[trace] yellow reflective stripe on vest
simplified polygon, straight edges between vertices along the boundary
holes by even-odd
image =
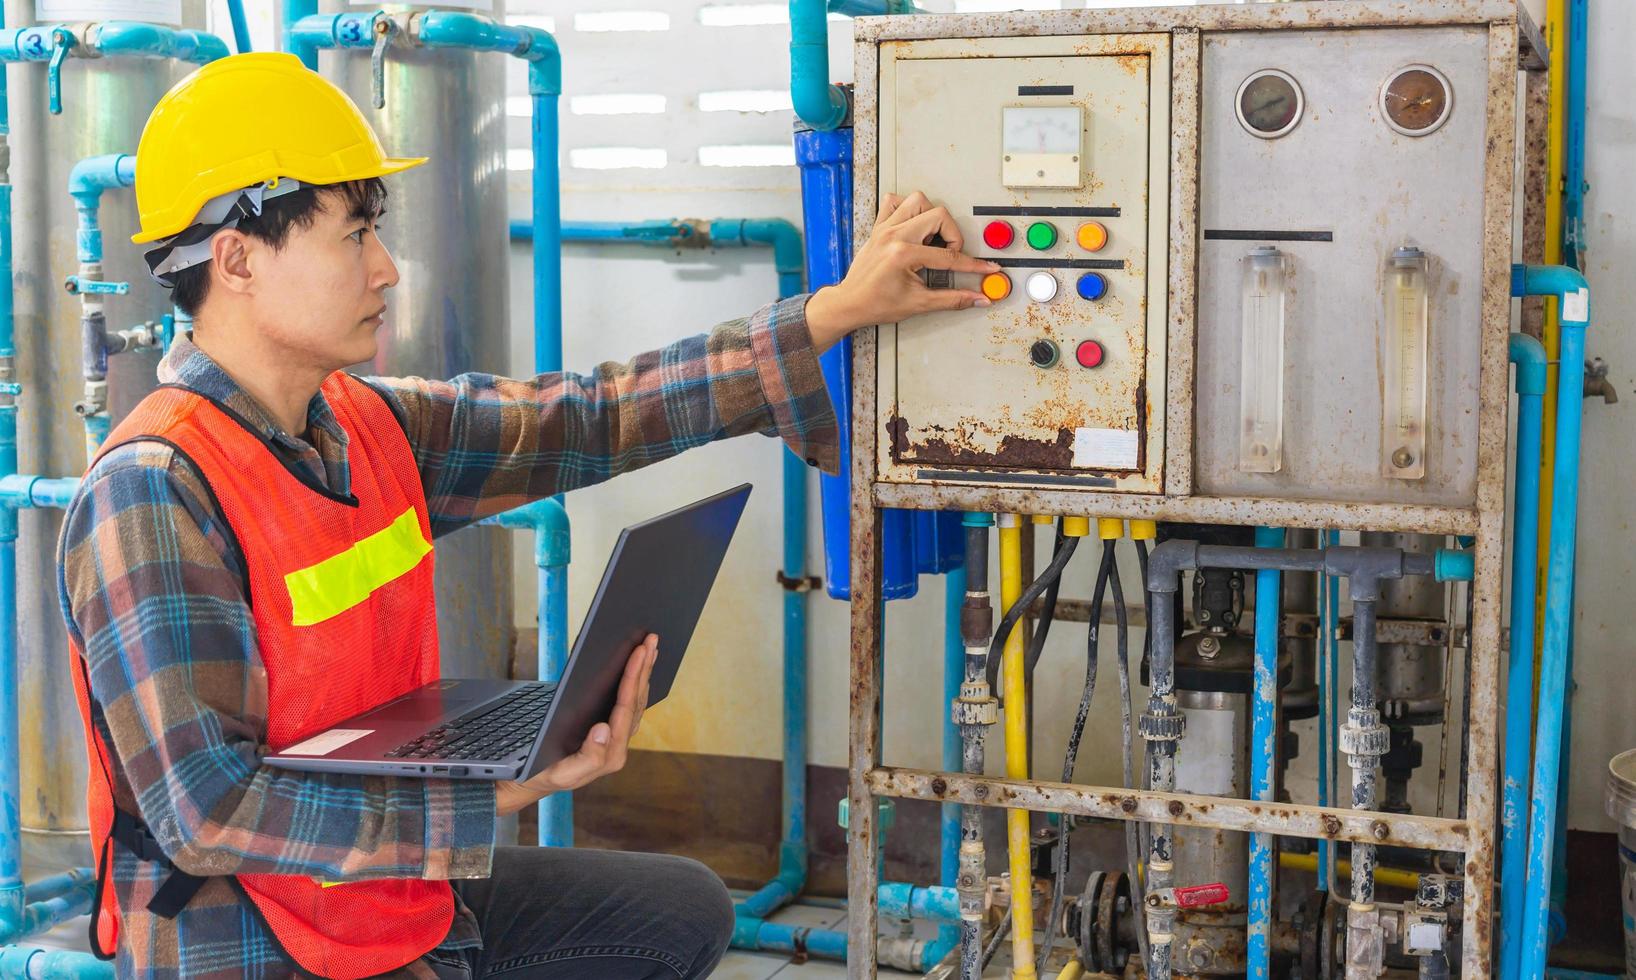
[[[415,568],[432,547],[423,534],[414,508],[410,507],[387,527],[361,540],[346,550],[309,567],[285,574],[285,581],[292,603],[292,624],[296,626],[315,625],[363,603],[377,589],[393,581]]]

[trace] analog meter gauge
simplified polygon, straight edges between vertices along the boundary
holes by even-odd
[[[1287,73],[1272,69],[1266,69],[1252,74],[1241,83],[1236,95],[1236,112],[1239,122],[1250,134],[1263,139],[1275,139],[1288,133],[1298,125],[1304,110],[1304,96],[1295,79]]]
[[[1395,72],[1383,85],[1380,96],[1380,108],[1389,126],[1398,133],[1409,136],[1424,136],[1441,128],[1453,109],[1453,92],[1447,77],[1436,69],[1425,65],[1410,65]]]
[[[1083,124],[1083,113],[1079,106],[1046,107],[1012,106],[1003,108],[1002,157],[1003,184],[1008,187],[1079,188],[1082,183],[1081,153]]]

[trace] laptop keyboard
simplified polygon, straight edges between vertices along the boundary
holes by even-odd
[[[387,753],[389,757],[420,759],[459,760],[503,760],[529,747],[535,739],[555,692],[555,686],[541,683],[522,687],[498,700],[480,707],[474,712],[424,734]]]

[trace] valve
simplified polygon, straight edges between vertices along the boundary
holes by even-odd
[[[71,275],[65,278],[64,287],[69,295],[91,294],[124,295],[129,292],[130,286],[128,282],[101,281],[85,278],[75,275]]]
[[[1230,891],[1226,885],[1220,882],[1207,884],[1158,889],[1149,893],[1146,899],[1147,905],[1153,909],[1192,909],[1227,903],[1230,899]]]
[[[61,66],[76,42],[72,33],[65,28],[58,27],[52,31],[52,51],[48,64],[48,107],[50,114],[58,115],[62,112],[61,93]]]
[[[371,53],[373,104],[376,109],[384,108],[384,62],[387,48],[401,31],[397,24],[387,13],[381,12],[376,15],[373,25],[374,41]]]
[[[1585,363],[1585,378],[1583,392],[1583,397],[1588,399],[1600,395],[1606,404],[1616,404],[1618,400],[1617,388],[1608,380],[1609,366],[1600,358],[1593,358]]]

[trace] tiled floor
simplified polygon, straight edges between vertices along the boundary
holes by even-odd
[[[712,980],[768,980],[775,977],[779,980],[845,980],[845,964],[815,959],[799,965],[784,954],[757,953],[731,950],[712,975]],[[782,909],[772,917],[775,922],[817,929],[846,929],[846,913],[844,909],[811,905],[794,905]],[[82,918],[65,923],[48,933],[34,938],[29,943],[48,948],[86,950],[86,920]],[[990,968],[988,977],[1006,978],[1003,953]],[[915,930],[917,936],[928,938],[935,933],[935,926],[917,922]],[[884,978],[913,976],[884,970],[880,974]],[[1054,974],[1048,973],[1043,980],[1049,980]]]
[[[838,980],[847,976],[844,964],[813,959],[801,964],[793,963],[786,955],[758,953],[731,950],[712,975],[712,980],[768,980],[775,977],[779,980]],[[794,905],[781,910],[772,917],[773,921],[810,927],[845,930],[847,913],[843,909],[802,905]],[[1009,976],[1003,949],[985,974],[985,980],[1001,980]],[[915,923],[916,937],[928,938],[936,934],[936,926],[924,923]],[[879,976],[885,980],[916,976],[882,969]],[[1048,970],[1041,980],[1053,980],[1056,974]]]

